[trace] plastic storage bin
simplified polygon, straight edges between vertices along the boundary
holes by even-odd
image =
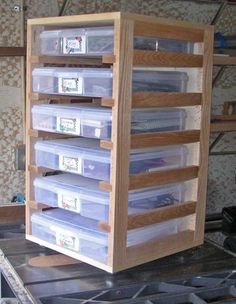
[[[110,152],[99,147],[99,141],[85,138],[74,138],[72,139],[51,140],[39,141],[35,144],[36,158],[36,165],[56,170],[65,171],[82,175],[90,178],[102,180],[109,180],[110,174]],[[130,174],[135,174],[147,172],[157,171],[181,167],[185,165],[186,161],[186,157],[188,149],[184,146],[176,146],[170,147],[131,150],[130,159]]]
[[[112,114],[111,109],[91,104],[75,104],[57,105],[36,105],[32,107],[33,128],[39,130],[77,135],[92,138],[106,139],[111,137]],[[131,133],[133,134],[137,133],[167,131],[180,130],[184,130],[186,113],[184,109],[165,109],[150,108],[146,109],[136,109],[132,111]]]
[[[40,53],[46,55],[100,55],[114,52],[114,32],[113,27],[107,27],[81,28],[43,31],[40,35]],[[178,40],[137,36],[134,39],[134,48],[137,49],[157,51],[165,51],[178,52],[193,53],[193,43],[183,40]]]
[[[98,227],[98,221],[86,218],[71,212],[59,209],[56,209],[48,211],[34,213],[31,217],[32,229],[32,235],[40,239],[67,249],[90,257],[100,261],[105,261],[107,257],[108,235],[106,232],[101,231]],[[181,221],[177,219],[175,220],[171,220],[163,223],[151,225],[144,228],[133,229],[128,232],[127,239],[127,247],[142,243],[154,238],[163,238],[171,234],[177,234]]]
[[[109,69],[95,68],[35,68],[32,73],[33,79],[33,90],[34,92],[55,94],[68,95],[103,97],[112,96],[112,70],[108,68]]]
[[[99,97],[112,97],[112,80],[113,76],[112,69],[84,68],[46,68],[35,68],[32,73],[33,79],[33,92],[67,95]],[[133,91],[136,92],[143,91],[166,92],[183,92],[187,91],[188,75],[186,72],[172,71],[165,71],[134,69],[133,74]]]
[[[171,71],[164,71],[150,70],[146,71],[145,69],[136,69],[135,67],[133,74],[133,91],[136,92],[146,91],[157,92],[186,92],[187,88],[187,84],[189,79],[187,72]]]
[[[47,204],[48,206],[57,207],[78,213],[83,216],[86,217],[101,221],[107,221],[109,212],[109,193],[99,189],[98,181],[79,176],[72,174],[61,174],[57,175],[44,177],[39,177],[34,180],[35,198],[36,202]],[[128,210],[129,214],[144,212],[149,209],[153,209],[175,204],[183,201],[183,184],[176,184],[157,188],[147,188],[140,190],[129,191],[129,195]]]

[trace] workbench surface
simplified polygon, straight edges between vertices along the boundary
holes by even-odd
[[[172,302],[170,297],[167,302],[153,301],[145,302],[146,300],[158,295],[170,296],[174,294],[182,295],[195,293],[207,288],[215,288],[215,285],[226,283],[232,285],[236,284],[236,275],[233,274],[236,269],[236,257],[210,243],[186,251],[115,274],[109,274],[92,266],[82,263],[71,265],[56,267],[39,268],[30,266],[28,262],[31,258],[39,256],[55,254],[55,252],[28,241],[21,237],[14,239],[6,239],[0,240],[1,256],[1,262],[0,267],[1,271],[17,297],[24,303],[55,303],[59,304],[64,303],[68,304],[71,303],[205,303],[203,302],[191,302],[190,300],[183,302]],[[95,298],[89,302],[84,299]],[[154,289],[150,293],[150,287]],[[142,290],[146,290],[145,294]],[[209,281],[210,278],[214,279]]]

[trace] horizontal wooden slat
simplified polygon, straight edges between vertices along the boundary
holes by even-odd
[[[198,173],[199,167],[197,166],[188,166],[190,167],[179,168],[170,170],[147,173],[146,173],[135,175],[130,175],[129,191],[130,190],[138,189],[142,188],[162,185],[172,183],[185,181],[193,179],[198,177]]]
[[[109,182],[105,181],[100,181],[99,184],[99,188],[102,190],[110,192],[112,191],[112,186]]]
[[[221,122],[215,122],[211,123],[210,130],[212,132],[227,132],[236,131],[236,122],[234,121],[223,121]]]
[[[43,174],[47,172],[50,172],[55,171],[55,170],[42,167],[39,167],[35,165],[29,165],[28,168],[29,171],[37,174]]]
[[[45,208],[50,208],[49,206],[42,203],[38,203],[34,201],[29,201],[28,203],[27,201],[27,206],[28,206],[33,209],[37,210],[41,210]]]
[[[185,27],[176,25],[171,25],[159,23],[152,23],[140,21],[135,21],[134,26],[134,35],[137,36],[158,37],[159,38],[172,39],[185,40],[195,42],[203,42],[204,33],[203,29],[194,28],[186,26]]]
[[[211,116],[211,120],[212,122],[217,121],[235,121],[236,123],[236,114],[230,114],[228,115],[213,115]]]
[[[213,64],[216,65],[236,65],[236,57],[228,56],[218,55],[214,55],[213,58]]]
[[[169,170],[146,173],[135,175],[130,175],[129,184],[129,190],[139,189],[142,188],[162,185],[171,183],[187,181],[198,177],[198,173],[199,167],[197,166],[188,166],[188,167],[173,169]],[[106,191],[111,192],[112,190],[112,185],[107,181],[100,181],[99,185],[100,189]]]
[[[29,130],[28,131],[28,135],[31,137],[37,138],[46,137],[53,139],[56,139],[59,138],[57,139],[72,137],[73,135],[66,134],[62,134],[50,132],[43,131],[31,129]]]
[[[131,136],[131,148],[142,148],[160,146],[170,145],[185,144],[197,142],[199,142],[200,138],[200,130],[188,130],[184,131],[164,132],[154,133],[136,134]]]
[[[194,214],[196,209],[196,202],[187,202],[183,203],[178,203],[178,204],[157,209],[150,210],[145,212],[134,214],[128,216],[128,229],[134,229],[146,226],[146,225],[150,225],[166,221],[177,218],[183,217],[192,214]]]
[[[113,148],[113,143],[111,141],[105,140],[101,140],[100,143],[100,147],[105,149],[112,150]]]
[[[107,107],[113,107],[115,102],[114,103],[114,99],[110,98],[102,98],[101,101],[101,105]]]
[[[139,66],[146,66],[169,67],[202,67],[203,63],[203,56],[201,55],[187,54],[183,53],[165,52],[146,51],[142,50],[134,50],[133,59],[133,64]]]
[[[85,102],[89,102],[93,99],[91,97],[77,96],[60,95],[54,94],[35,93],[30,93],[29,95],[29,99],[33,101],[46,100],[53,100],[61,102],[65,102],[66,103],[72,101]]]
[[[98,65],[98,66],[106,64],[111,64],[115,62],[115,58],[113,54],[109,55],[105,55],[104,57],[92,57],[72,56],[31,56],[30,61],[33,64],[45,63],[48,64],[68,64],[89,65]]]
[[[176,234],[165,236],[160,239],[154,239],[139,245],[131,246],[127,248],[126,253],[127,259],[125,264],[120,266],[120,268],[115,271],[121,270],[127,268],[127,266],[131,267],[146,262],[179,252],[198,245],[201,244],[198,242],[194,242],[194,231],[190,230],[185,230],[187,231],[180,232]]]
[[[202,94],[200,93],[168,93],[148,92],[145,92],[141,93],[134,93],[133,96],[132,105],[134,108],[145,107],[181,107],[190,106],[201,105],[202,99]]]
[[[0,47],[0,57],[18,56],[26,56],[26,48],[24,47]]]

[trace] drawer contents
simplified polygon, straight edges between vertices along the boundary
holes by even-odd
[[[44,104],[40,105],[34,105],[32,109],[32,114],[33,128],[39,130],[76,135],[91,138],[106,139],[111,138],[112,114],[111,110],[104,107],[91,104],[58,104],[47,105]],[[186,111],[182,109],[168,108],[144,108],[142,109],[135,109],[132,111],[131,128],[131,134],[150,132],[172,131],[183,130],[185,126]]]
[[[40,53],[44,55],[62,55],[66,56],[81,55],[96,56],[115,52],[114,51],[114,28],[110,26],[105,27],[77,28],[55,30],[51,30],[43,31],[40,35]],[[191,53],[193,52],[193,45],[190,41],[182,40],[166,39],[155,37],[134,36],[134,48],[143,50],[160,51]]]
[[[80,216],[82,215],[59,209],[55,209],[47,211],[34,213],[31,217],[32,231],[32,235],[51,244],[53,244],[71,251],[81,253],[81,254],[95,259],[100,261],[105,262],[107,257],[108,234],[99,229],[98,224],[100,222]],[[151,225],[141,228],[130,230],[127,237],[127,246],[134,246],[152,239],[164,238],[169,235],[177,233],[179,229],[180,219],[175,219],[163,223]]]
[[[52,207],[57,207],[78,213],[83,216],[101,221],[108,221],[109,209],[109,193],[99,189],[98,181],[86,178],[78,175],[65,173],[46,177],[39,177],[34,180],[35,198],[36,202],[46,204]],[[129,191],[128,208],[129,214],[138,213],[153,209],[175,204],[183,202],[184,190],[183,184],[175,184],[161,187],[151,188],[146,188],[139,190],[135,190]]]
[[[111,157],[110,152],[99,147],[99,141],[97,140],[84,138],[70,138],[72,139],[50,140],[39,141],[35,144],[36,160],[36,165],[42,167],[74,173],[95,179],[104,180],[109,180],[110,174],[110,165]],[[182,167],[185,166],[188,149],[184,146],[174,146],[172,147],[168,147],[144,149],[137,149],[131,150],[130,157],[130,174],[134,174],[164,170]]]
[[[98,97],[112,97],[112,84],[113,74],[112,69],[106,68],[51,68],[46,67],[42,68],[35,68],[32,73],[33,81],[33,92],[52,94],[85,96]],[[148,70],[135,68],[133,72],[133,91],[136,92],[146,91],[159,92],[185,92],[187,89],[187,85],[189,78],[187,72],[173,71],[168,71]]]

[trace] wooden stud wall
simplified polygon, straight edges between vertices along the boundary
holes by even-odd
[[[110,272],[114,272],[127,268],[201,244],[203,240],[207,176],[209,131],[210,127],[211,84],[213,45],[213,27],[147,16],[142,16],[124,13],[106,13],[102,14],[33,19],[28,21],[27,112],[27,166],[28,170],[26,179],[27,199],[27,239],[37,242],[70,256],[98,267]],[[91,101],[100,103],[103,107],[112,107],[112,137],[110,141],[101,140],[100,146],[111,151],[111,164],[110,181],[100,181],[100,188],[110,193],[110,200],[109,223],[102,222],[98,224],[101,229],[108,232],[108,254],[107,265],[68,250],[35,238],[31,233],[30,217],[33,212],[43,209],[46,205],[35,202],[33,191],[32,182],[35,177],[50,170],[46,168],[38,168],[34,161],[34,145],[38,138],[64,138],[64,135],[32,130],[31,121],[31,107],[37,103],[46,103],[52,99],[61,102],[83,102],[89,100],[85,98],[32,93],[31,72],[33,66],[41,66],[45,64],[64,64],[113,66],[113,98],[104,98]],[[66,57],[58,56],[39,56],[35,50],[35,33],[46,27],[47,29],[65,27],[107,25],[114,25],[114,53],[98,58]],[[129,158],[130,148],[141,148],[183,144],[188,146],[190,151],[186,167],[182,168],[133,175],[129,175]],[[181,107],[187,110],[188,117],[186,122],[187,130],[176,132],[149,133],[130,136],[131,116],[131,109],[145,107]],[[185,93],[168,93],[146,92],[132,93],[132,70],[135,65],[147,68],[171,68],[183,71],[189,71],[191,81],[190,86],[192,91]],[[147,211],[141,214],[128,215],[128,191],[132,189],[138,189],[151,186],[158,186],[178,182],[185,182],[187,189],[186,199],[180,204]],[[175,234],[127,248],[127,234],[129,230],[184,217],[188,224],[183,230]],[[177,39],[186,39],[199,45],[197,54],[190,54],[133,50],[133,35]]]

